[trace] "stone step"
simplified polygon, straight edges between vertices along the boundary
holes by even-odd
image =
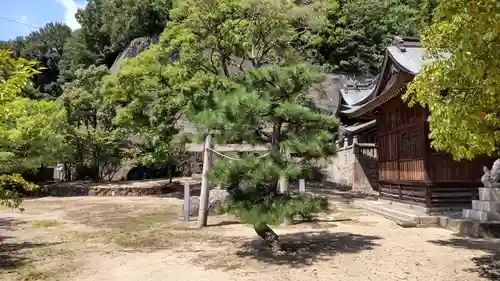
[[[396,221],[397,225],[404,228],[413,228],[418,226],[418,224],[416,222],[412,221],[398,221],[400,220]]]
[[[377,204],[377,201],[356,200],[353,205],[355,205],[369,211],[376,213],[396,222],[413,223],[418,223],[419,221],[418,216],[404,212],[389,208],[386,206]]]
[[[469,209],[464,209],[463,212],[463,218],[465,219],[481,221],[500,221],[500,212],[490,212],[477,210]]]
[[[473,200],[472,203],[472,209],[481,211],[490,212],[500,212],[500,201],[498,202],[493,201],[489,201]]]
[[[479,200],[484,201],[500,201],[500,195],[495,189],[491,188],[487,188],[481,187],[483,188],[479,188]]]

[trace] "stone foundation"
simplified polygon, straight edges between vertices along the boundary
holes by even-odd
[[[375,144],[369,143],[357,143],[338,148],[336,155],[328,159],[324,169],[327,181],[333,183],[343,190],[351,190],[361,192],[372,192],[378,190],[378,182],[377,154]]]
[[[463,217],[464,219],[480,221],[500,221],[500,196],[494,188],[486,188],[482,187],[484,188],[479,188],[479,200],[472,200],[472,209],[463,209]]]
[[[459,230],[458,230],[460,235],[473,237],[476,238],[500,238],[500,222],[486,221],[481,221],[464,220],[460,221]]]

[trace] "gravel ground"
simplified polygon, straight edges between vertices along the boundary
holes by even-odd
[[[274,255],[249,227],[228,216],[209,217],[211,226],[200,230],[195,229],[195,221],[186,225],[178,220],[182,201],[177,199],[148,197],[72,197],[32,199],[25,202],[26,213],[19,213],[4,209],[0,213],[0,280],[13,280],[130,281],[153,281],[174,280],[178,281],[231,280],[239,281],[262,280],[293,280],[304,281],[337,279],[342,281],[383,280],[451,280],[455,281],[500,280],[496,273],[499,267],[494,255],[500,248],[500,241],[473,240],[454,236],[450,231],[436,228],[400,228],[394,223],[379,216],[354,208],[345,201],[332,202],[333,212],[320,215],[316,221],[274,228],[288,251]]]

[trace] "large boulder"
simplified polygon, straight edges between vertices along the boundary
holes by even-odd
[[[229,198],[229,194],[226,190],[220,189],[212,189],[209,193],[209,207],[208,205],[209,214],[212,215],[216,214],[216,209],[218,205],[219,204],[223,202]],[[189,201],[189,216],[198,216],[200,201],[200,197],[198,196],[190,196]]]
[[[133,39],[129,44],[118,56],[113,64],[110,69],[110,73],[115,73],[119,70],[122,63],[125,59],[129,58],[133,58],[143,51],[149,48],[152,44],[156,44],[160,41],[158,36],[153,36],[151,37],[141,37]]]

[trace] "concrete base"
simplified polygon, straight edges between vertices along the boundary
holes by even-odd
[[[464,209],[463,212],[463,218],[468,220],[487,221],[499,221],[500,223],[500,212],[492,212],[484,211],[469,209]]]
[[[479,200],[484,201],[493,201],[500,202],[500,195],[495,189],[491,188],[486,188],[482,187],[478,189],[479,193]]]
[[[500,222],[483,222],[468,220],[460,220],[459,223],[460,225],[458,233],[464,236],[469,236],[477,238],[500,238]]]
[[[388,204],[382,200],[354,200],[354,205],[381,215],[395,222],[400,226],[404,228],[413,227],[440,227],[454,232],[460,235],[478,238],[500,238],[500,222],[490,221],[483,221],[462,219],[458,219],[459,214],[455,213],[447,215],[439,215],[433,216],[427,214],[421,210],[407,208],[403,208],[401,204]]]
[[[472,203],[472,209],[475,210],[483,211],[488,212],[500,212],[500,201],[489,201],[473,200]]]

